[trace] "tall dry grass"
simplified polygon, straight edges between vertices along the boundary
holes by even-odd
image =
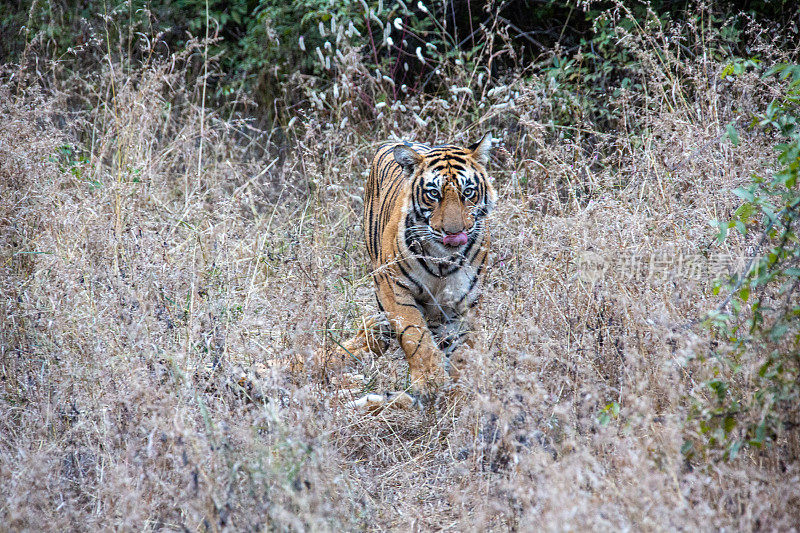
[[[577,130],[563,136],[549,121],[553,101],[546,86],[528,76],[441,97],[407,96],[394,105],[376,105],[381,83],[361,65],[353,49],[342,54],[334,87],[292,86],[311,101],[278,139],[275,132],[197,105],[200,88],[186,85],[181,55],[135,68],[103,68],[88,89],[54,85],[44,90],[7,70],[0,91],[1,326],[0,331],[0,521],[10,530],[122,529],[257,530],[663,530],[692,529],[791,530],[799,522],[797,439],[725,463],[685,460],[680,453],[690,399],[714,369],[695,358],[712,340],[691,322],[719,304],[710,284],[730,266],[718,258],[743,256],[747,242],[715,246],[709,221],[727,216],[737,203],[730,191],[770,162],[772,138],[743,130],[736,148],[723,138],[724,125],[765,104],[773,90],[753,74],[721,80],[722,63],[671,56],[667,36],[631,35],[631,46],[652,69],[646,92],[620,104],[618,131]],[[345,339],[374,308],[360,225],[365,169],[377,143],[393,136],[431,142],[467,142],[491,127],[501,141],[490,166],[501,199],[490,226],[495,244],[474,349],[464,349],[467,366],[457,392],[425,410],[363,414],[332,401],[337,392],[306,373],[288,373],[290,363],[309,359],[326,335]],[[368,391],[396,390],[403,382],[403,355],[396,349],[390,356],[362,361],[350,369],[368,377]],[[453,86],[478,83],[471,74],[453,71]]]

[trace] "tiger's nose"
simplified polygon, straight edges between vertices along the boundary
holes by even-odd
[[[442,231],[447,235],[454,235],[459,233],[464,232],[465,228],[463,222],[462,224],[454,223],[446,223]]]
[[[452,235],[471,230],[474,223],[471,218],[462,213],[457,214],[461,216],[454,216],[449,219],[451,220],[445,220],[443,226],[442,230],[445,234]]]

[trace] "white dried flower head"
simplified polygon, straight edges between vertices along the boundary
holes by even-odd
[[[385,81],[389,83],[394,87],[395,86],[395,82],[394,81],[391,77],[384,75],[383,74],[382,79]]]
[[[387,45],[391,47],[394,46],[394,42],[392,38],[391,37],[387,37],[386,41]]]
[[[450,92],[454,94],[463,93],[468,94],[472,94],[472,89],[468,87],[459,87],[454,85],[450,87]]]
[[[325,49],[328,50],[332,50],[332,46],[330,42],[331,41],[325,41],[324,46]]]
[[[401,91],[405,94],[409,93],[408,92],[408,88],[406,84],[402,84],[401,87]]]
[[[318,25],[318,30],[321,36],[324,37],[326,36],[326,33],[324,25],[322,21],[320,21]]]
[[[403,65],[404,70],[407,72],[409,71],[409,66],[407,62],[404,62]]]
[[[316,47],[316,52],[320,61],[320,62],[324,64],[325,58],[323,54],[321,49],[318,47]]]
[[[348,31],[353,35],[361,36],[361,34],[353,24],[352,22],[349,22],[348,27]]]
[[[420,10],[426,13],[429,13],[429,11],[426,6],[421,2],[423,1],[418,1],[417,6]]]
[[[499,96],[503,94],[508,90],[508,86],[503,85],[499,86],[498,86],[491,89],[487,92],[487,96],[490,97],[497,95]]]
[[[415,53],[418,58],[422,63],[426,63],[426,62],[422,54],[422,52],[421,47],[416,47]]]
[[[402,20],[400,17],[396,17],[394,20],[393,24],[396,29],[398,30],[402,30]]]
[[[301,50],[305,52],[306,50],[304,39],[304,36],[300,36],[298,41],[299,47]]]

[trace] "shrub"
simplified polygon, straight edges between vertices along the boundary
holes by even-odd
[[[723,242],[731,228],[752,240],[752,256],[742,274],[716,286],[716,293],[730,294],[717,311],[708,316],[707,323],[718,339],[708,357],[715,370],[712,378],[703,382],[695,397],[691,420],[703,450],[723,449],[723,457],[733,460],[744,446],[759,448],[782,437],[785,431],[796,428],[800,420],[800,306],[797,301],[800,284],[800,245],[796,224],[800,216],[800,125],[797,118],[800,107],[800,65],[781,64],[768,70],[764,77],[778,76],[787,82],[780,94],[752,124],[780,138],[775,171],[769,176],[754,175],[750,185],[735,189],[734,193],[744,200],[730,220],[719,224],[718,241]],[[683,451],[690,455],[696,451],[691,441],[687,441]],[[738,142],[738,134],[729,126],[728,135],[734,144]]]

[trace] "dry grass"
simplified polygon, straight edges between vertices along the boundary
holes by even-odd
[[[720,302],[709,290],[720,269],[714,254],[743,254],[745,242],[715,247],[710,220],[727,216],[737,201],[729,192],[770,161],[772,139],[744,132],[737,148],[719,136],[740,109],[757,109],[772,90],[752,75],[722,82],[718,64],[685,64],[672,84],[694,83],[693,105],[686,104],[681,91],[652,92],[647,105],[622,111],[650,125],[642,135],[589,131],[580,143],[549,128],[540,105],[548,99],[533,79],[511,82],[505,92],[457,101],[459,116],[436,99],[408,98],[405,105],[429,123],[425,128],[406,111],[346,105],[356,87],[369,96],[377,84],[349,55],[330,105],[301,113],[283,144],[247,123],[199,109],[176,63],[151,64],[129,74],[103,73],[91,111],[71,112],[70,94],[53,90],[45,94],[5,81],[0,91],[0,306],[0,521],[11,530],[123,529],[256,530],[567,530],[792,529],[799,522],[797,442],[789,441],[730,463],[686,462],[680,452],[689,398],[713,369],[694,360],[710,339],[702,329],[684,326]],[[394,134],[431,142],[466,141],[491,127],[503,142],[491,165],[501,199],[493,219],[494,253],[474,347],[458,392],[423,412],[357,413],[338,406],[322,383],[284,371],[286,361],[307,360],[327,335],[344,339],[374,307],[360,227],[363,173],[377,143]],[[395,355],[354,365],[379,392],[402,384],[403,356]],[[602,277],[581,268],[588,252],[606,261]]]

